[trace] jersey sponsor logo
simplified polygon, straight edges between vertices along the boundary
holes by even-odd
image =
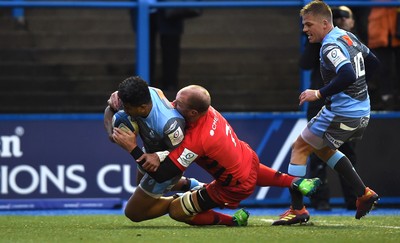
[[[150,130],[148,134],[151,139],[154,139],[155,137],[155,132],[152,130]]]
[[[217,123],[219,119],[218,118],[216,115],[216,114],[214,111],[215,117],[214,115],[213,121],[210,132],[210,136],[214,136],[215,132],[215,131],[217,128]]]
[[[360,127],[362,128],[363,127],[367,127],[369,122],[370,117],[368,116],[364,117],[362,117],[360,123]]]
[[[175,131],[175,132],[168,134],[168,136],[170,140],[172,145],[175,146],[179,144],[183,141],[184,137],[184,134],[181,128],[182,127],[178,127]]]
[[[347,131],[353,131],[357,129],[357,127],[353,128],[348,126],[343,123],[340,123],[340,129]]]
[[[185,148],[180,156],[179,155],[178,161],[182,166],[186,168],[187,167],[199,156],[195,153],[186,148]]]
[[[341,37],[346,41],[346,43],[350,46],[354,45],[353,44],[353,42],[349,36],[345,35]]]
[[[175,130],[176,127],[178,122],[175,120],[170,126],[165,133],[168,134]]]
[[[339,148],[344,142],[340,140],[338,140],[332,137],[330,134],[326,133],[325,134],[325,135],[328,141],[332,143],[336,148]]]
[[[325,46],[324,47],[323,52],[324,54],[327,53],[333,49],[337,48],[337,46],[329,45]]]
[[[340,49],[336,48],[332,50],[327,54],[327,56],[328,58],[335,67],[336,67],[341,63],[344,61],[348,60],[347,59],[343,53],[342,53]]]

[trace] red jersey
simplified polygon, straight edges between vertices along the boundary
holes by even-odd
[[[205,115],[200,118],[196,122],[187,124],[185,138],[181,144],[169,154],[169,158],[183,171],[194,161],[213,176],[215,180],[225,186],[233,186],[239,184],[247,179],[251,170],[254,156],[254,151],[250,148],[248,144],[238,139],[234,131],[224,117],[211,106]]]

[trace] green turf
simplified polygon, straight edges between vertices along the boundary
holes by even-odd
[[[248,227],[232,227],[218,226],[196,227],[186,225],[172,220],[166,216],[160,218],[139,223],[132,223],[123,216],[113,215],[92,215],[84,216],[0,216],[0,242],[136,242],[204,242],[208,243],[215,242],[240,242],[244,243],[251,242],[380,242],[400,242],[400,216],[369,216],[360,220],[356,220],[349,216],[313,216],[308,225],[278,226],[271,226],[271,220],[277,216],[250,216]]]

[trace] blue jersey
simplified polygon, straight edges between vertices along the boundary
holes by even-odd
[[[364,59],[369,53],[369,49],[363,44],[351,33],[336,27],[326,35],[322,42],[322,46],[320,52],[320,69],[325,85],[329,84],[333,78],[337,75],[338,70],[345,64],[351,63],[356,77],[356,81],[344,90],[338,93],[326,98],[326,108],[336,115],[347,117],[359,117],[368,116],[370,112],[370,103],[366,79],[366,73]]]
[[[171,150],[179,145],[182,141],[184,137],[185,120],[182,116],[171,104],[164,95],[162,91],[155,88],[149,87],[152,103],[152,108],[149,114],[146,118],[140,117],[134,117],[138,124],[140,136],[143,142],[146,152],[151,153],[158,151]]]

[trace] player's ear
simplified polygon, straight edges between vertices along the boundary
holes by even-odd
[[[190,115],[193,116],[193,117],[198,115],[200,113],[196,110],[192,109],[190,111]]]
[[[329,21],[325,19],[324,18],[323,23],[324,28],[328,28]]]
[[[138,111],[141,113],[143,113],[147,110],[148,104],[143,104],[138,107]]]

